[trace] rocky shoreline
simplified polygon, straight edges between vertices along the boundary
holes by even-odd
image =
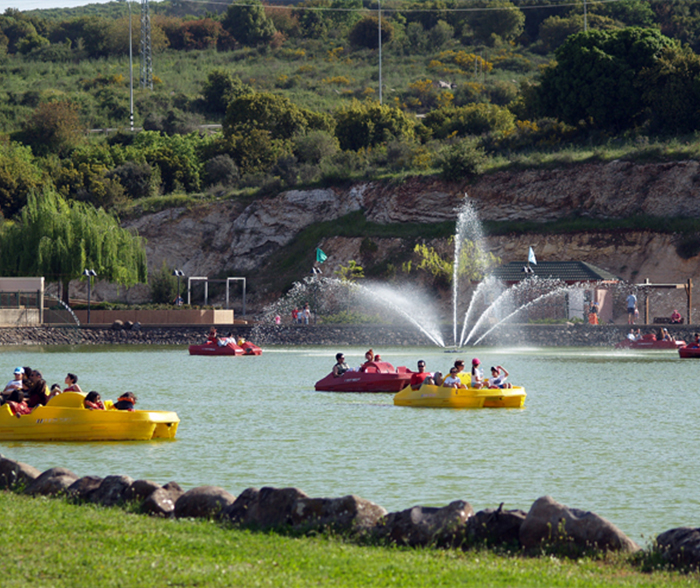
[[[434,346],[433,341],[412,327],[373,325],[235,325],[219,325],[219,332],[234,331],[236,335],[251,340],[258,345],[291,346],[417,346]],[[0,328],[0,346],[59,345],[97,345],[108,344],[131,345],[186,345],[203,342],[208,329],[200,326],[138,326],[129,330],[107,326],[82,326],[78,327],[12,327]],[[629,325],[592,325],[578,323],[558,325],[503,325],[479,344],[486,345],[561,347],[610,347],[624,339],[629,331]],[[671,329],[672,335],[686,341],[692,341],[696,331],[700,331],[700,325],[684,325]],[[659,329],[641,325],[642,332],[653,332]],[[445,327],[445,338],[448,348],[451,335]]]
[[[142,513],[162,517],[211,519],[240,528],[288,533],[311,534],[326,531],[340,533],[356,541],[405,546],[468,549],[488,547],[508,550],[513,554],[538,555],[553,553],[575,557],[598,552],[639,553],[642,549],[613,524],[592,512],[566,506],[547,496],[537,498],[528,511],[497,508],[475,512],[467,500],[456,500],[443,507],[414,506],[391,514],[383,507],[355,495],[333,498],[312,498],[297,488],[248,488],[236,497],[219,487],[203,486],[184,491],[175,481],[163,485],[147,480],[135,480],[126,475],[94,476],[79,476],[65,468],[55,467],[42,472],[31,466],[0,455],[0,489],[34,496],[65,497],[74,502],[114,507],[136,504]],[[682,527],[669,530],[657,536],[649,552],[658,552],[667,563],[682,569],[696,569],[700,564],[700,529]]]

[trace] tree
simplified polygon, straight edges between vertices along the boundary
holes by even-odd
[[[248,85],[243,83],[238,76],[235,76],[230,72],[223,69],[215,69],[208,73],[207,79],[203,86],[202,91],[205,107],[208,111],[224,115],[230,101],[245,94],[253,93],[253,89]]]
[[[65,155],[78,145],[83,136],[78,114],[79,110],[77,105],[66,100],[41,103],[23,125],[23,129],[18,136],[22,142],[32,147],[35,155],[46,155],[50,153]]]
[[[364,268],[357,264],[355,260],[349,260],[347,267],[341,265],[334,273],[339,276],[339,279],[344,282],[353,282],[364,277]]]
[[[434,110],[428,113],[422,122],[431,129],[435,138],[445,139],[451,136],[481,135],[491,132],[497,132],[506,133],[512,131],[515,127],[515,117],[507,108],[488,103],[470,104],[460,107],[450,107]]]
[[[644,106],[638,86],[640,73],[643,69],[653,67],[665,47],[670,47],[674,42],[654,29],[633,28],[612,31],[590,31],[572,35],[556,52],[557,62],[542,74],[537,94],[538,108],[543,116],[555,116],[565,122],[575,125],[582,120],[589,121],[597,127],[615,131],[631,127],[640,119]]]
[[[389,105],[382,105],[374,101],[361,102],[354,100],[349,106],[342,108],[335,113],[336,125],[336,135],[343,150],[356,150],[388,142],[390,139],[409,138],[414,136],[414,121],[400,109]]]
[[[365,47],[371,49],[377,49],[379,45],[379,24],[377,16],[367,16],[356,23],[349,33],[349,41],[354,45],[360,47]],[[392,22],[382,18],[381,38],[383,46],[390,43],[394,36],[394,28]]]
[[[512,41],[522,34],[524,29],[525,15],[511,2],[499,0],[492,0],[481,5],[488,10],[478,10],[468,16],[469,25],[477,39],[483,42],[490,42],[497,38],[506,41]]]
[[[272,39],[276,31],[272,20],[267,17],[262,3],[258,0],[247,0],[242,4],[232,4],[228,9],[221,22],[222,26],[242,45],[253,46],[269,43]]]
[[[29,193],[39,188],[42,183],[43,175],[35,162],[30,148],[13,142],[3,141],[0,145],[0,213],[7,218],[13,216],[26,204]]]
[[[0,226],[0,271],[7,276],[45,276],[49,282],[60,282],[63,286],[63,299],[67,304],[69,297],[69,281],[80,278],[85,268],[94,269],[100,279],[126,286],[147,282],[146,256],[143,241],[137,234],[121,228],[116,218],[102,210],[81,202],[68,203],[55,192],[46,188],[42,194],[30,194],[17,222],[6,222]]]

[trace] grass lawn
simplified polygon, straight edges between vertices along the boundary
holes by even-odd
[[[40,587],[233,586],[239,587],[258,586],[300,587],[315,586],[352,587],[389,586],[533,586],[591,587],[630,586],[676,586],[697,585],[700,576],[663,571],[640,573],[627,558],[614,557],[599,561],[587,559],[575,561],[550,557],[530,558],[497,555],[490,552],[465,552],[450,550],[419,550],[353,545],[335,537],[299,538],[231,529],[212,522],[188,520],[160,520],[115,509],[73,505],[59,499],[33,498],[0,491],[0,543],[3,555],[0,565],[0,584],[5,588],[24,586]]]

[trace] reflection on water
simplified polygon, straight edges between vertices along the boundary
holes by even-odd
[[[330,372],[336,348],[267,348],[261,357],[190,357],[184,347],[121,347],[12,348],[0,352],[7,382],[18,364],[41,369],[48,383],[63,382],[67,371],[78,373],[83,390],[98,390],[104,398],[116,399],[121,392],[132,389],[138,396],[138,407],[175,410],[182,419],[176,441],[117,443],[0,443],[2,454],[42,469],[63,465],[79,475],[124,474],[163,483],[174,480],[186,488],[207,484],[219,485],[236,495],[249,486],[296,486],[312,496],[341,496],[352,492],[394,511],[416,505],[443,505],[455,499],[468,500],[476,510],[505,503],[505,507],[527,509],[537,497],[548,494],[567,505],[600,513],[641,544],[673,526],[700,524],[700,474],[695,466],[700,460],[700,394],[695,376],[697,364],[672,352],[616,352],[597,349],[478,349],[484,369],[500,363],[511,373],[510,381],[524,385],[529,395],[523,410],[442,410],[393,407],[391,394],[335,394],[314,392],[313,383]],[[455,358],[471,359],[470,350],[454,356],[432,348],[375,349],[388,361],[413,368],[419,358],[427,361],[428,370],[446,371]],[[350,365],[361,364],[365,348],[342,349]]]

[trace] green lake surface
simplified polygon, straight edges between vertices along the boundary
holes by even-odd
[[[84,346],[76,347],[16,347],[0,349],[0,370],[10,382],[14,367],[27,365],[42,371],[48,384],[62,383],[68,371],[76,373],[83,391],[98,390],[104,399],[115,399],[126,389],[137,393],[137,408],[175,410],[182,421],[175,441],[88,443],[0,442],[0,453],[43,470],[61,465],[81,476],[123,474],[164,484],[172,479],[187,489],[202,485],[219,485],[236,496],[247,487],[296,486],[312,497],[336,497],[354,493],[395,512],[415,505],[440,506],[461,498],[478,510],[498,507],[528,509],[537,498],[547,494],[562,503],[603,516],[644,546],[659,533],[677,526],[700,526],[700,390],[697,361],[679,359],[677,352],[619,351],[598,349],[472,348],[450,355],[437,348],[375,348],[385,361],[414,368],[418,359],[425,359],[428,371],[447,372],[454,359],[479,357],[485,370],[499,363],[510,372],[509,381],[527,388],[525,409],[424,409],[393,406],[393,394],[339,394],[314,392],[314,383],[330,372],[336,351],[343,351],[351,366],[360,366],[366,348],[270,347],[259,357],[190,357],[185,347],[139,346]]]

